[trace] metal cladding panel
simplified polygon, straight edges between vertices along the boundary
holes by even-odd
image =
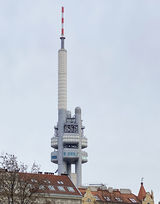
[[[65,109],[66,111],[67,107],[67,51],[64,49],[60,49],[58,53],[58,109]]]

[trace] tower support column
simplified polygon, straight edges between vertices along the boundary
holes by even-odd
[[[65,171],[63,163],[63,139],[64,129],[64,125],[66,117],[66,110],[63,109],[59,109],[58,112],[58,175],[60,175],[65,172]]]
[[[76,109],[75,107],[75,116],[76,122],[78,125],[78,131],[80,136],[79,139],[78,151],[79,157],[77,162],[75,166],[75,170],[77,175],[77,186],[79,187],[83,184],[81,183],[82,181],[82,149],[81,151],[82,147],[82,140],[81,142],[82,134],[82,127],[81,114],[81,110],[78,106]]]

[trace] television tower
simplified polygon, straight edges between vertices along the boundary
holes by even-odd
[[[64,33],[64,7],[62,7],[62,20],[61,18],[62,23],[61,36],[60,38],[61,42],[61,47],[58,53],[58,123],[54,128],[55,130],[54,137],[51,138],[51,147],[55,149],[51,154],[51,161],[56,164],[58,164],[58,175],[64,174],[68,174],[77,187],[82,186],[82,164],[87,162],[88,154],[83,149],[87,147],[87,139],[84,135],[84,128],[86,128],[82,125],[81,114],[81,108],[76,106],[75,110],[75,114],[72,116],[70,111],[67,110],[67,51],[64,45],[65,40]],[[75,165],[75,171],[73,175],[71,165]]]

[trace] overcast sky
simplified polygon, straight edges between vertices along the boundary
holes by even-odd
[[[79,105],[82,109],[82,117],[86,135],[88,139],[88,163],[83,165],[83,184],[102,183],[117,188],[130,188],[136,195],[140,186],[141,177],[144,177],[144,184],[147,191],[154,190],[156,202],[160,200],[160,100],[159,88],[160,90],[160,0],[154,0],[58,0],[0,0],[0,152],[14,153],[22,161],[29,165],[34,161],[38,162],[41,166],[42,171],[55,171],[58,167],[50,162],[50,154],[52,150],[50,142],[57,120],[57,52],[60,47],[60,37],[61,5],[65,6],[65,33],[66,39],[65,46],[68,52],[68,109],[74,112],[74,108]]]

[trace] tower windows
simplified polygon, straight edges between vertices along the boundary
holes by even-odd
[[[64,125],[64,133],[78,133],[78,125]]]
[[[65,143],[64,148],[67,148],[78,149],[78,144],[66,144]]]

